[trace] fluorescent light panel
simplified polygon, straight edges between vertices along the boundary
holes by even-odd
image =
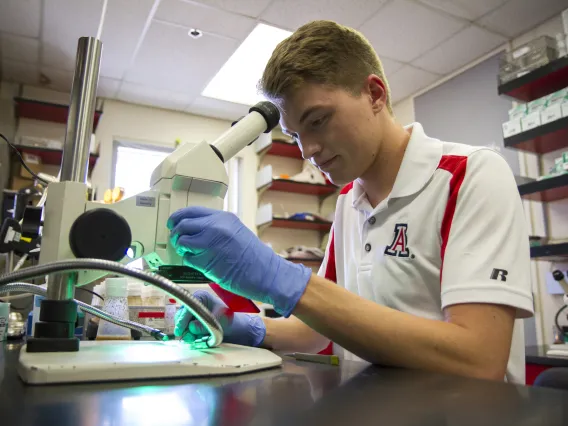
[[[203,96],[245,105],[253,105],[265,98],[257,92],[257,84],[271,55],[277,44],[289,36],[291,32],[263,24],[258,24],[210,82],[202,93]]]

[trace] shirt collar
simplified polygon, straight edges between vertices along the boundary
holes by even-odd
[[[428,182],[437,168],[441,159],[443,150],[441,142],[437,139],[431,138],[426,135],[421,124],[416,122],[404,127],[408,130],[412,127],[412,132],[400,167],[392,190],[387,199],[403,197],[411,195],[421,190]],[[352,204],[355,208],[367,210],[370,208],[365,192],[358,182],[353,181]]]

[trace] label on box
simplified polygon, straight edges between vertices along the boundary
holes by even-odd
[[[546,109],[541,112],[541,121],[543,125],[551,122],[561,118],[562,116],[561,104],[556,104],[546,108]]]
[[[541,125],[541,118],[540,113],[541,112],[538,111],[531,113],[521,119],[521,127],[523,131],[531,130],[532,129],[537,127]]]
[[[23,159],[26,164],[41,164],[41,158],[38,156],[31,154],[27,153],[23,153]]]
[[[508,137],[521,132],[522,131],[521,126],[521,119],[515,119],[509,121],[502,124],[503,132],[504,137]]]

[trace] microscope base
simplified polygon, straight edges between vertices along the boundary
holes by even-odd
[[[79,351],[67,353],[31,353],[26,351],[26,346],[22,347],[19,358],[18,372],[22,380],[29,384],[42,384],[84,382],[103,382],[148,379],[199,377],[241,374],[282,365],[282,358],[265,349],[253,348],[230,344],[223,344],[217,348],[202,350],[192,350],[187,344],[176,341],[165,342],[149,341],[81,341]]]

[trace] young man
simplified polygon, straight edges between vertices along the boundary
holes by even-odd
[[[323,265],[317,276],[307,268],[285,261],[255,237],[233,214],[201,208],[186,208],[175,213],[169,220],[172,238],[184,260],[230,291],[272,304],[285,318],[277,320],[241,314],[229,315],[223,303],[204,292],[197,296],[218,316],[225,330],[225,341],[289,351],[318,352],[332,342],[336,354],[373,363],[524,383],[524,339],[521,319],[533,314],[530,279],[528,239],[521,202],[511,170],[501,156],[490,149],[440,141],[426,136],[420,123],[404,128],[393,117],[388,85],[379,59],[367,40],[358,32],[329,21],[317,21],[305,25],[277,46],[266,68],[260,85],[265,95],[280,108],[282,129],[297,141],[305,158],[311,160],[333,183],[345,185],[338,198],[333,229]],[[189,329],[185,339],[191,340],[205,331],[184,309],[177,315],[177,336]]]

